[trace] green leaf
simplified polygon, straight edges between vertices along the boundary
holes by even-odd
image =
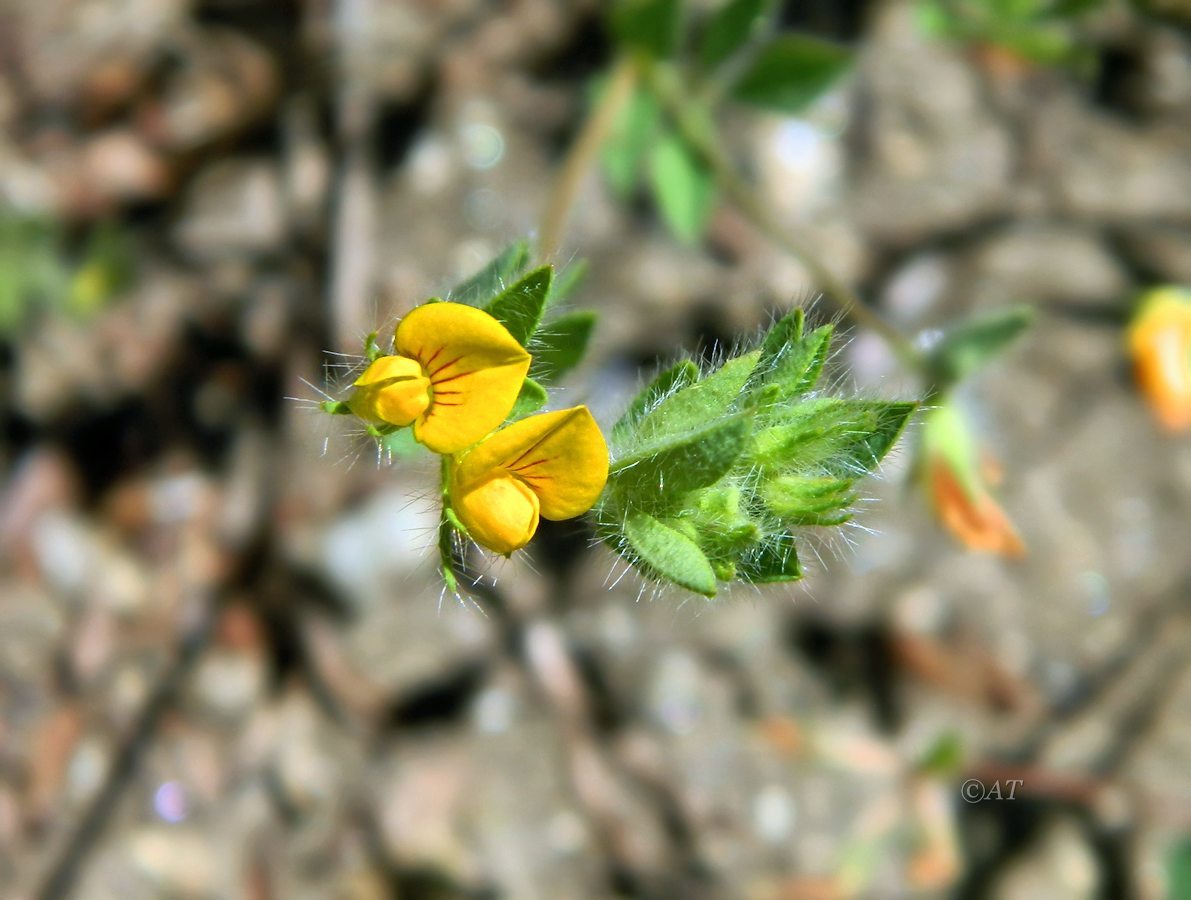
[[[737,100],[784,113],[799,113],[833,85],[848,68],[852,57],[849,50],[839,45],[806,35],[784,34],[762,49],[734,87],[733,94]]]
[[[958,733],[954,731],[948,731],[941,735],[927,750],[918,762],[917,766],[918,770],[924,773],[942,777],[951,775],[957,772],[963,764],[964,758],[963,743]]]
[[[781,415],[779,423],[756,431],[750,459],[763,469],[843,478],[855,478],[873,470],[895,442],[917,407],[917,403],[827,398],[801,403]]]
[[[532,379],[526,378],[523,383],[520,392],[508,417],[508,421],[515,421],[533,413],[545,406],[548,400],[548,393],[544,387]]]
[[[560,270],[556,269],[552,281],[546,304],[547,309],[568,298],[578,287],[586,276],[589,264],[584,260],[579,260]]]
[[[1026,306],[1017,306],[979,316],[949,329],[930,351],[928,361],[940,389],[945,389],[962,380],[1000,354],[1030,326],[1035,318],[1033,308]]]
[[[820,524],[823,517],[842,512],[852,505],[856,498],[851,489],[854,480],[828,477],[781,475],[766,480],[761,486],[759,494],[769,511],[790,524]]]
[[[1191,895],[1191,837],[1184,837],[1170,848],[1167,855],[1167,895],[1170,900],[1184,900]]]
[[[553,271],[551,266],[547,265],[535,269],[499,294],[484,309],[504,325],[510,333],[522,346],[526,346],[540,321],[550,289]]]
[[[596,314],[589,311],[577,311],[559,317],[548,322],[537,331],[532,343],[533,362],[530,375],[544,384],[552,384],[582,361],[596,322]]]
[[[646,156],[659,130],[660,112],[656,99],[646,88],[638,88],[620,111],[601,150],[601,161],[605,175],[611,187],[622,200],[628,198],[636,188]]]
[[[706,69],[715,67],[741,48],[753,34],[763,19],[763,13],[773,4],[768,0],[729,0],[715,13],[707,24],[699,50],[700,61]]]
[[[695,383],[673,393],[664,399],[651,411],[641,418],[633,432],[634,440],[650,442],[663,435],[684,433],[726,413],[736,404],[760,356],[757,350],[728,361],[714,372]]]
[[[608,484],[628,506],[671,507],[691,490],[712,484],[728,472],[746,447],[751,429],[751,417],[745,414],[737,415],[717,420],[679,436],[667,436],[653,443],[638,448],[630,455],[618,459],[612,468]]]
[[[783,533],[760,545],[755,552],[746,555],[738,568],[741,579],[749,583],[757,584],[790,582],[801,579],[803,574],[798,556],[794,537],[788,533]]]
[[[477,272],[456,286],[448,295],[451,301],[479,307],[485,306],[497,295],[506,289],[528,265],[530,257],[529,243],[523,239],[512,244]]]
[[[751,379],[753,389],[765,385],[775,385],[779,388],[776,398],[779,402],[797,397],[812,389],[818,380],[830,349],[833,325],[822,326],[809,334],[803,334],[803,312],[798,310],[776,323],[767,335],[762,347],[761,357]]]
[[[614,443],[622,443],[635,428],[641,419],[652,411],[667,397],[698,380],[699,372],[698,367],[689,360],[684,360],[658,374],[634,399],[625,413],[613,428],[612,437]]]
[[[664,220],[674,235],[688,243],[696,243],[702,236],[715,202],[715,183],[712,174],[677,136],[668,134],[654,144],[650,154],[650,183],[653,195]]]
[[[693,540],[645,512],[633,511],[628,514],[623,529],[625,539],[640,561],[659,578],[708,597],[713,597],[716,592],[716,576],[709,560]]]
[[[616,38],[626,45],[642,50],[658,59],[670,56],[677,47],[682,9],[681,0],[617,0],[611,9],[611,29]]]

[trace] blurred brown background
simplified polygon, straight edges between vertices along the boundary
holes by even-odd
[[[1097,65],[1089,77],[981,47],[927,40],[907,2],[788,3],[785,23],[857,45],[857,70],[804,119],[733,113],[732,146],[787,222],[904,329],[934,329],[969,311],[1026,301],[1043,313],[1026,341],[967,390],[962,400],[1006,472],[1002,495],[1030,550],[1012,563],[962,552],[937,529],[910,478],[912,433],[867,491],[873,499],[844,540],[821,542],[804,584],[704,601],[645,587],[575,522],[547,528],[526,557],[497,565],[471,605],[442,597],[431,560],[434,471],[418,460],[378,466],[374,449],[308,403],[344,383],[360,339],[534,230],[553,174],[610,52],[598,2],[444,0],[11,0],[0,7],[0,412],[4,430],[0,548],[0,895],[98,898],[503,897],[791,898],[985,896],[1001,898],[1176,897],[1191,827],[1191,708],[1187,608],[1191,587],[1191,444],[1161,435],[1130,386],[1121,337],[1133,293],[1154,283],[1191,281],[1191,42],[1186,18],[1145,16],[1114,2],[1078,32]],[[723,207],[702,247],[682,247],[664,232],[648,203],[620,204],[592,173],[573,216],[563,258],[588,258],[591,274],[574,302],[602,314],[591,360],[555,397],[613,421],[649,366],[746,337],[796,303],[829,320],[806,273]],[[843,389],[906,397],[917,391],[876,338],[853,330],[841,341],[834,376]]]

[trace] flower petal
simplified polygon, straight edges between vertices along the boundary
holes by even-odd
[[[470,451],[458,464],[454,481],[463,490],[485,479],[493,472],[506,472],[527,485],[539,497],[541,517],[553,520],[572,518],[590,509],[603,489],[608,473],[608,450],[600,429],[585,406],[528,417],[504,428]]]
[[[401,426],[410,425],[431,403],[430,383],[423,373],[421,365],[415,360],[401,356],[383,356],[374,361],[354,383],[355,389],[347,402],[353,413],[368,421]]]
[[[1006,513],[983,488],[971,495],[944,461],[935,461],[930,469],[930,488],[936,513],[943,524],[958,540],[971,550],[984,551],[1011,557],[1019,557],[1025,555],[1025,546]]]
[[[403,318],[395,333],[396,352],[419,361],[433,388],[431,405],[414,424],[415,437],[433,451],[446,454],[458,452],[476,442],[501,424],[512,408],[530,366],[530,356],[496,319],[479,309],[456,303],[443,302],[421,305]]]
[[[539,520],[539,499],[523,482],[510,475],[499,474],[472,486],[469,490],[452,493],[452,508],[475,542],[505,556],[526,545],[536,532]]]
[[[1168,430],[1177,431],[1191,427],[1191,296],[1174,289],[1157,289],[1142,307],[1130,330],[1129,341],[1137,381],[1149,404],[1161,422]]]

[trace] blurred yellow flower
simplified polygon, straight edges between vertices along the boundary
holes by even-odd
[[[471,446],[501,424],[512,409],[528,371],[531,357],[501,323],[484,311],[463,304],[439,302],[419,306],[402,319],[395,332],[395,355],[377,358],[356,381],[347,405],[356,416],[374,423],[401,426],[412,425],[415,438],[435,453],[452,454]]]
[[[599,428],[585,405],[571,409],[532,416],[509,425],[477,445],[453,465],[449,483],[450,503],[457,517],[477,543],[505,556],[526,545],[536,532],[540,516],[554,521],[572,518],[589,510],[598,498],[608,477],[608,449]]]
[[[1132,355],[1136,379],[1151,408],[1163,426],[1173,432],[1191,428],[1191,291],[1173,287],[1163,287],[1147,293],[1128,332],[1129,351]]]
[[[946,529],[968,549],[1015,557],[1025,555],[1025,546],[1009,517],[990,492],[987,478],[976,458],[976,449],[966,424],[958,412],[950,406],[943,405],[931,411],[925,419],[923,433],[924,474],[927,488],[935,513]]]

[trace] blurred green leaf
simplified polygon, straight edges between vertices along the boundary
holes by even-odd
[[[542,385],[530,378],[526,378],[523,382],[520,391],[507,420],[512,421],[522,418],[539,410],[546,405],[548,398],[548,393]]]
[[[686,243],[696,243],[702,236],[715,203],[715,183],[712,174],[678,137],[668,133],[654,144],[650,153],[649,170],[652,192],[664,220],[674,234]]]
[[[1016,306],[975,317],[948,329],[928,353],[928,363],[940,389],[944,389],[963,380],[1001,353],[1031,325],[1035,316],[1032,307]]]
[[[1187,836],[1173,846],[1167,854],[1167,897],[1171,900],[1185,900],[1191,896],[1191,836]]]
[[[682,0],[616,0],[611,10],[611,25],[614,36],[624,44],[638,49],[658,58],[664,58],[673,54],[678,44],[682,11]]]
[[[963,744],[958,732],[948,731],[940,736],[928,749],[919,761],[918,768],[922,772],[937,776],[948,776],[956,773],[963,764],[964,756]]]
[[[575,291],[585,278],[588,270],[588,263],[584,260],[579,260],[560,269],[555,270],[546,303],[547,310],[566,299]]]
[[[700,61],[706,68],[714,68],[746,44],[764,19],[764,13],[773,5],[772,0],[729,0],[716,11],[707,24],[699,48]]]
[[[582,361],[596,322],[596,315],[588,311],[576,311],[549,321],[536,332],[532,345],[533,360],[530,375],[545,384],[552,384]]]
[[[605,175],[611,187],[623,199],[629,197],[637,186],[648,153],[658,133],[661,113],[656,100],[646,88],[638,88],[621,110],[601,150],[601,161]]]
[[[479,307],[485,306],[497,295],[504,291],[524,270],[529,264],[530,254],[529,243],[523,239],[512,244],[478,271],[455,287],[449,295],[451,301]]]
[[[708,597],[716,594],[716,576],[709,560],[696,543],[685,535],[645,512],[633,511],[628,514],[623,527],[623,534],[631,549],[642,563],[663,579]]]
[[[802,111],[832,86],[851,64],[852,54],[847,48],[821,39],[803,35],[786,34],[777,38],[760,51],[734,87],[733,94],[738,100],[783,113],[797,113]]]
[[[552,266],[546,265],[532,271],[497,295],[484,309],[506,327],[510,333],[522,346],[526,346],[539,324],[550,290],[553,273]]]

